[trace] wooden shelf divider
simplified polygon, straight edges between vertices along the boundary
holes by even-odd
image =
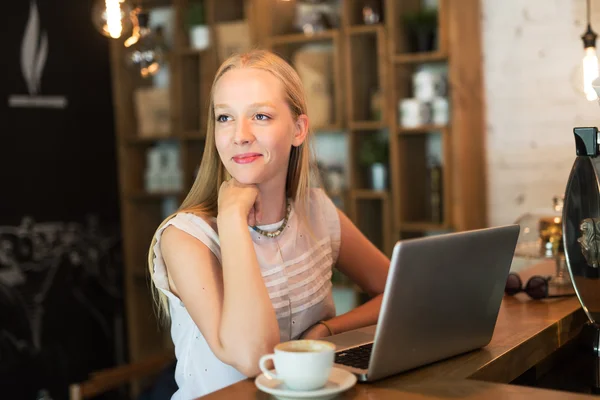
[[[359,131],[378,130],[387,128],[389,126],[383,121],[350,121],[348,128],[351,130]]]
[[[380,24],[374,24],[372,25],[356,25],[348,27],[346,31],[350,35],[373,34],[377,34],[379,30],[380,31],[386,30],[385,29],[384,25]]]
[[[296,44],[309,43],[321,41],[326,40],[331,40],[339,35],[339,31],[334,29],[315,33],[314,34],[296,33],[272,36],[268,39],[269,46],[274,46],[290,44]]]
[[[399,127],[397,132],[401,135],[405,135],[426,134],[432,132],[436,132],[444,134],[448,133],[448,126],[444,125],[423,125],[423,126],[407,128]]]
[[[440,51],[433,51],[435,52],[417,53],[396,54],[393,59],[396,64],[413,64],[433,62],[441,62],[448,61],[449,56],[445,53]]]

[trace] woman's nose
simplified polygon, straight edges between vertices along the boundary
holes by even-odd
[[[255,139],[251,131],[250,124],[246,121],[242,120],[237,124],[233,140],[236,145],[241,145],[250,143]]]

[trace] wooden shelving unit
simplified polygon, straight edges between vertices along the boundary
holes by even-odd
[[[255,0],[204,0],[211,37],[211,48],[200,51],[190,48],[184,15],[192,0],[153,1],[153,5],[171,7],[174,12],[174,46],[170,55],[170,88],[172,130],[169,138],[143,138],[138,136],[134,99],[134,89],[149,84],[128,70],[122,61],[124,48],[119,41],[111,41],[112,68],[121,194],[121,202],[130,361],[138,361],[170,346],[167,330],[160,331],[153,311],[147,276],[147,252],[152,236],[162,219],[162,201],[175,195],[180,202],[190,188],[203,151],[210,85],[217,68],[217,23],[245,19],[250,23],[252,38],[257,47],[269,48],[292,62],[297,51],[304,46],[326,45],[331,47],[332,107],[329,119],[313,130],[342,132],[348,142],[350,171],[347,192],[348,206],[346,212],[369,239],[390,256],[395,240],[439,232],[483,227],[486,223],[483,81],[481,68],[480,0],[439,0],[439,46],[434,52],[408,53],[400,20],[403,14],[419,7],[420,1],[382,0],[385,21],[375,25],[362,25],[361,10],[368,0],[345,0],[341,2],[340,26],[326,31],[308,35],[292,31],[295,1]],[[398,101],[412,95],[408,77],[418,66],[425,63],[446,63],[450,90],[450,124],[441,126],[431,125],[414,128],[399,127]],[[144,174],[147,150],[161,140],[176,142],[180,150],[184,183],[182,192],[150,193],[144,192]],[[431,135],[436,135],[441,142],[443,158],[443,220],[429,221],[424,205],[426,193],[426,142]],[[385,137],[389,145],[388,184],[385,190],[372,191],[365,169],[359,162],[359,153],[365,141],[375,135]],[[372,99],[377,92],[382,104],[379,113],[372,113]]]
[[[347,117],[345,126],[349,135],[350,163],[349,201],[348,214],[360,230],[377,246],[391,256],[391,203],[388,190],[374,190],[369,181],[369,175],[361,164],[359,154],[366,140],[373,140],[375,136],[379,136],[389,128],[389,110],[385,103],[385,88],[389,87],[388,71],[387,36],[385,24],[364,25],[356,17],[364,2],[356,1],[342,2],[342,15],[341,22],[344,46],[345,67],[344,72],[346,89],[345,104]],[[378,114],[373,111],[373,97],[377,93],[380,97],[380,108]]]
[[[459,3],[448,0],[439,0],[438,5],[438,46],[434,51],[419,53],[407,53],[407,42],[400,22],[403,14],[420,8],[420,1],[386,1],[386,24],[389,36],[388,51],[390,58],[391,93],[389,106],[392,113],[390,120],[390,130],[398,134],[390,136],[392,185],[394,215],[393,240],[418,236],[434,232],[457,231],[484,227],[486,223],[485,169],[483,140],[484,136],[483,85],[481,59],[481,39],[479,20],[480,0],[469,0]],[[409,77],[418,66],[431,63],[446,65],[448,76],[450,115],[450,123],[444,126],[428,125],[415,128],[403,128],[399,124],[398,100],[412,96]],[[434,134],[441,143],[442,162],[443,216],[441,221],[428,220],[424,204],[427,195],[426,140]]]

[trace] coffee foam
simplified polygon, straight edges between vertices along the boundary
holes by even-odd
[[[312,352],[335,351],[335,345],[331,343],[323,341],[313,340],[297,340],[278,344],[275,349],[280,351],[301,352]]]

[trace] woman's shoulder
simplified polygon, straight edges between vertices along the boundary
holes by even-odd
[[[216,229],[216,223],[213,218],[192,212],[183,211],[175,214],[166,220],[157,231],[155,236],[156,244],[163,252],[168,249],[172,251],[176,251],[191,244],[204,245],[210,249],[220,259],[220,243]]]
[[[162,233],[161,230],[164,230],[172,226],[180,228],[182,230],[188,230],[193,226],[206,227],[206,225],[211,226],[210,219],[201,214],[196,213],[188,211],[180,211],[175,213],[164,219],[156,233],[158,234]]]
[[[153,266],[153,273],[152,277],[157,287],[170,292],[170,285],[169,284],[165,258],[195,256],[199,255],[198,251],[202,251],[201,246],[208,248],[220,262],[220,247],[217,234],[209,223],[210,219],[206,220],[202,217],[193,213],[183,212],[179,212],[164,220],[156,231],[152,245],[152,257],[151,262]]]
[[[219,244],[218,235],[216,229],[216,222],[213,218],[193,212],[183,211],[175,214],[163,222],[161,226],[157,231],[155,236],[158,241],[165,235],[179,237],[192,237],[206,243],[206,242]]]

